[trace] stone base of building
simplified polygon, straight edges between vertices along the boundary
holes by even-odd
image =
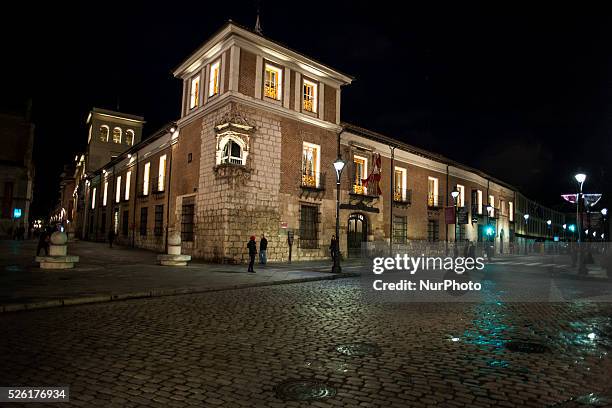
[[[157,259],[161,265],[166,266],[187,266],[187,262],[191,261],[191,255],[179,255],[161,254],[163,255],[158,255]]]
[[[36,256],[35,261],[40,263],[40,269],[70,269],[74,268],[74,264],[79,261],[79,256]]]

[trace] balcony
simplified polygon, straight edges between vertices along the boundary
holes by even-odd
[[[394,205],[399,206],[411,206],[412,190],[406,190],[404,194],[401,190],[396,190],[394,193]]]
[[[317,172],[308,172],[301,175],[301,182],[300,187],[304,189],[320,190],[324,190],[325,180],[325,173]]]
[[[427,204],[428,208],[433,209],[437,209],[441,207],[442,203],[441,197],[439,195],[429,194],[428,193],[427,200]]]

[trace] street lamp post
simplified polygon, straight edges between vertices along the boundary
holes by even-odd
[[[607,208],[603,208],[601,211],[601,213],[603,217],[602,227],[603,231],[602,236],[602,241],[605,241],[605,238],[608,236],[609,232],[607,226],[607,212],[608,212]]]
[[[547,238],[552,238],[554,234],[553,235],[552,226],[552,220],[549,219],[546,221],[547,225]],[[546,244],[545,242],[544,250],[546,253]]]
[[[457,232],[458,222],[458,216],[457,212],[458,206],[458,198],[460,194],[460,193],[457,188],[457,186],[456,185],[451,193],[451,195],[454,201],[455,211],[455,255],[458,255],[458,247],[457,240],[458,236]]]
[[[528,253],[527,238],[527,230],[528,220],[530,216],[529,214],[524,214],[525,226],[525,231],[524,229],[525,237],[524,236],[525,244],[525,255],[529,254]]]
[[[335,248],[332,248],[332,251],[335,251],[334,256],[334,263],[332,269],[332,273],[341,273],[340,258],[339,224],[340,191],[340,185],[341,175],[346,163],[339,155],[338,158],[334,161],[333,165],[336,173],[336,188],[337,192],[336,211],[336,241]]]
[[[587,176],[583,173],[579,173],[574,176],[575,180],[579,183],[579,191],[577,196],[576,221],[578,232],[578,251],[577,255],[578,259],[578,273],[582,274],[587,272],[586,268],[583,262],[581,242],[582,230],[581,220],[580,207],[582,201],[582,197],[583,185],[585,181]]]

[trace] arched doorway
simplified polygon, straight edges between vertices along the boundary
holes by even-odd
[[[363,214],[357,213],[349,215],[348,222],[347,237],[348,257],[361,257],[361,249],[362,243],[367,241],[368,231],[368,227],[367,218]]]

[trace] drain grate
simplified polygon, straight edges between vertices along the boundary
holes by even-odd
[[[333,397],[336,395],[336,389],[330,385],[314,380],[303,379],[301,380],[288,380],[276,386],[276,393],[277,397],[283,400],[306,401],[323,399]]]
[[[378,355],[382,352],[380,348],[376,344],[370,343],[349,343],[347,344],[342,344],[335,347],[336,351],[347,356],[353,356],[358,357],[370,355]]]
[[[538,343],[533,342],[515,341],[508,341],[505,346],[509,350],[514,352],[531,353],[544,353],[549,351],[549,348],[545,345]]]

